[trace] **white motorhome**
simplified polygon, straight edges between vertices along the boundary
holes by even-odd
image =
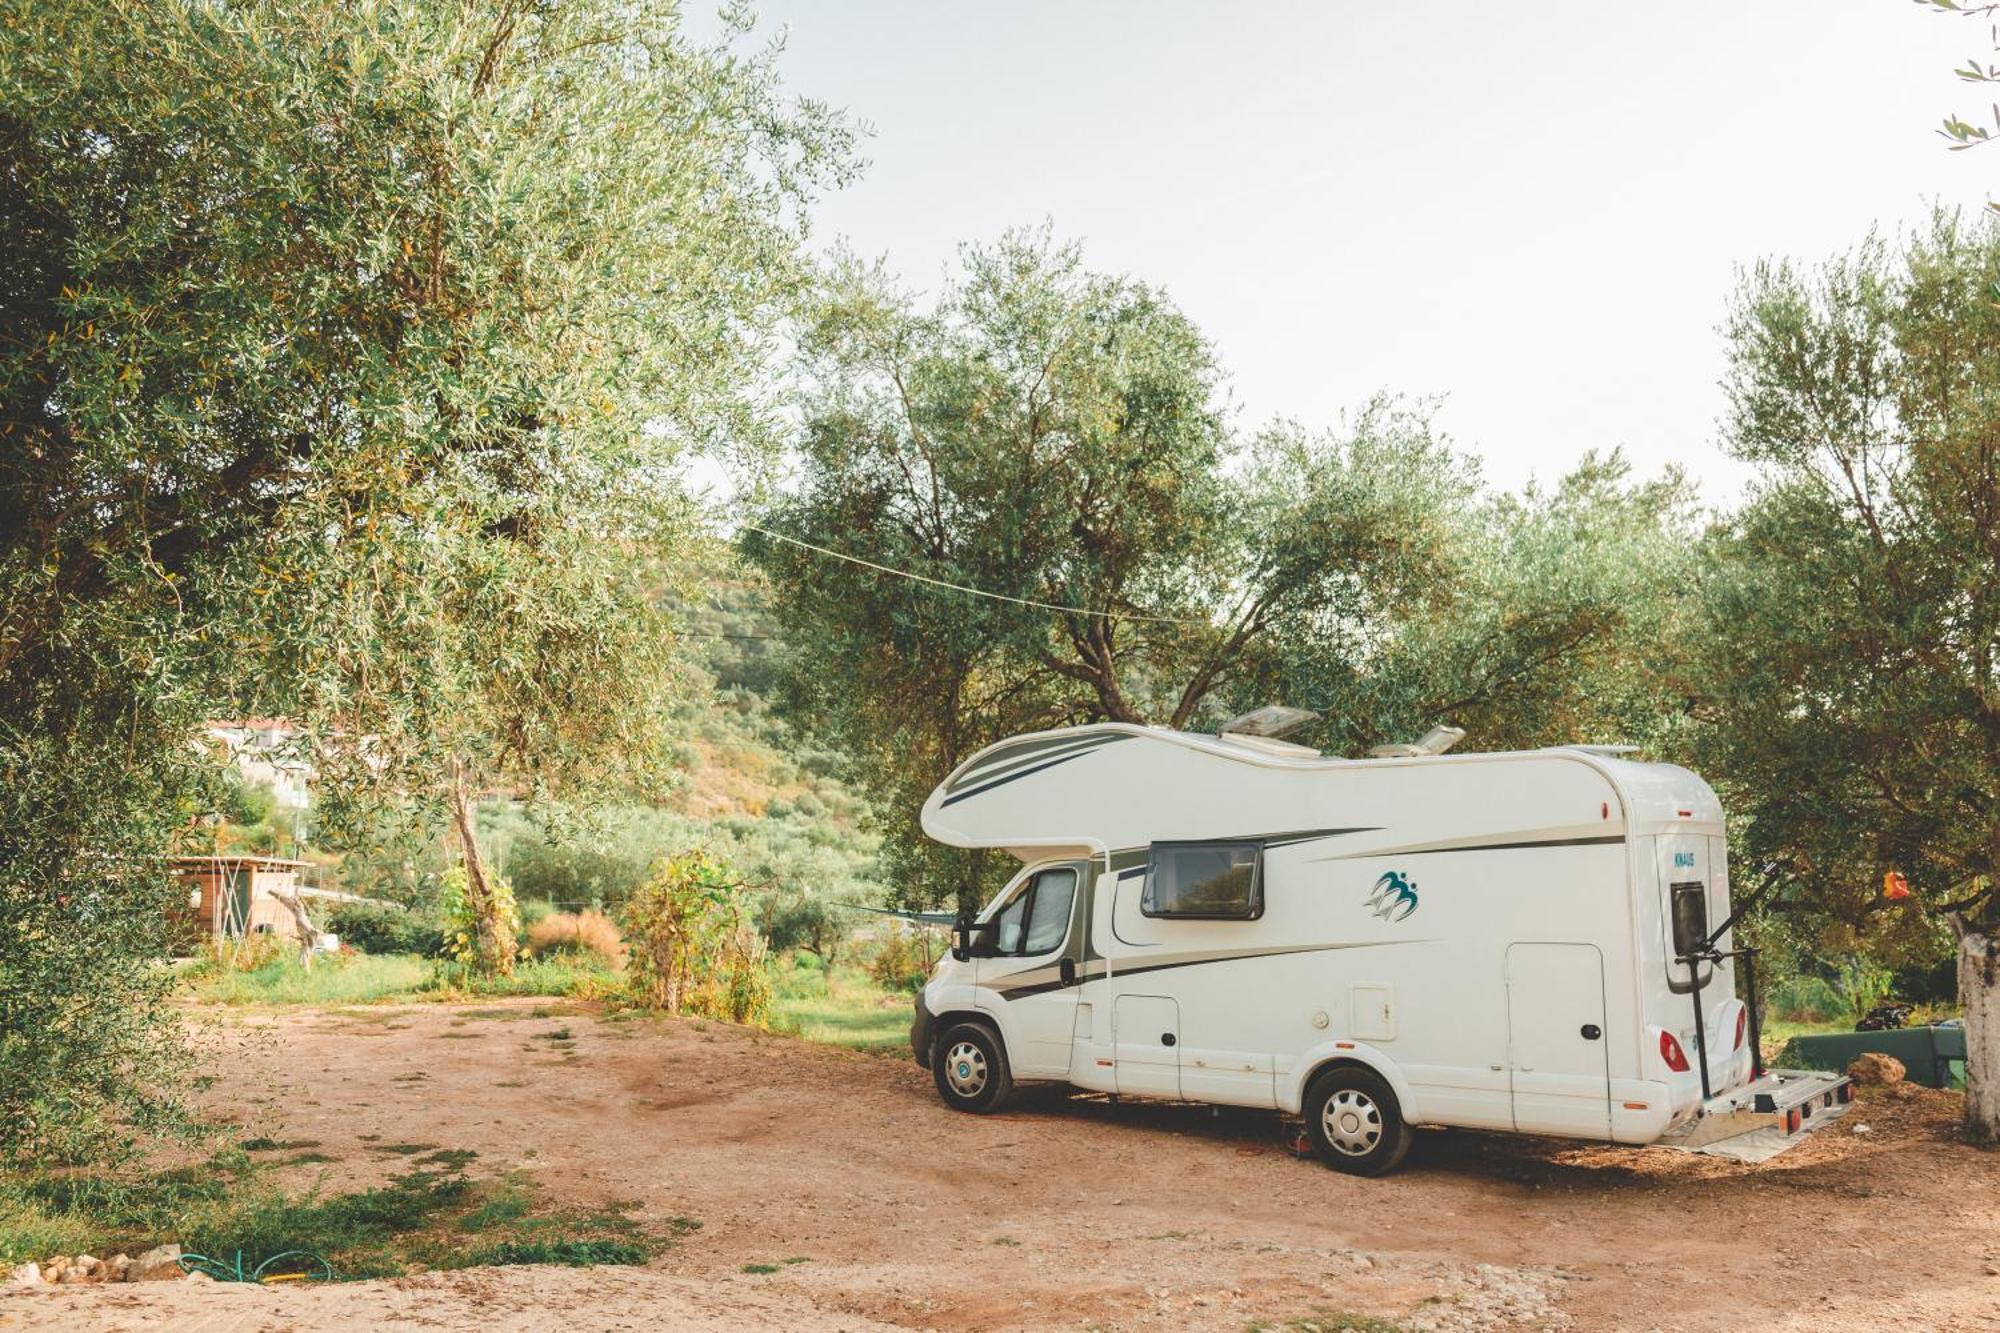
[[[1700,1113],[1756,1107],[1795,1129],[1819,1098],[1846,1100],[1844,1080],[1755,1079],[1754,1017],[1736,997],[1730,941],[1710,936],[1731,911],[1722,811],[1713,790],[1692,772],[1588,747],[1448,756],[1397,746],[1390,758],[1336,759],[1259,734],[1200,735],[1119,723],[1019,736],[983,750],[953,771],[922,808],[924,832],[947,845],[1006,849],[1025,864],[971,923],[919,995],[911,1045],[952,1107],[991,1111],[1018,1081],[1053,1080],[1104,1093],[1276,1109],[1301,1116],[1320,1156],[1350,1173],[1379,1174],[1400,1162],[1415,1126],[1460,1126],[1647,1144]]]

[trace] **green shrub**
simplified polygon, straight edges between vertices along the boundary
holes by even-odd
[[[941,946],[933,932],[897,922],[865,951],[867,972],[885,990],[913,992],[921,988],[936,962]]]
[[[762,1024],[768,1018],[772,986],[764,968],[765,946],[739,899],[734,872],[700,849],[662,860],[626,906],[624,923],[634,995],[641,1003],[670,1012],[687,1012],[741,1023]]]
[[[469,896],[470,883],[467,870],[462,864],[448,869],[443,876],[438,908],[444,927],[440,955],[456,963],[504,973],[510,970],[520,931],[512,885],[505,878],[489,875],[488,882],[494,901],[493,942],[507,957],[499,961],[481,959],[480,919]]]
[[[436,917],[413,909],[399,909],[385,905],[340,903],[329,912],[322,928],[336,934],[343,944],[369,954],[415,954],[430,958],[441,952],[443,941],[442,926]]]

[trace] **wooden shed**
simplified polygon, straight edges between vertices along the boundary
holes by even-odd
[[[311,863],[249,854],[221,854],[208,856],[186,856],[173,858],[174,873],[190,885],[189,908],[198,930],[217,937],[236,938],[265,932],[296,940],[301,935],[292,912],[274,896],[274,890],[296,891],[300,873]]]

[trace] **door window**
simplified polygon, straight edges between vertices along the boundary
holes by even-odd
[[[1065,868],[1042,872],[1036,879],[1023,953],[1032,955],[1053,951],[1062,945],[1067,935],[1076,889],[1077,873],[1074,869]]]
[[[1064,867],[1043,871],[1028,880],[994,917],[993,952],[1001,956],[1039,955],[1059,949],[1067,937],[1079,876],[1074,868]]]
[[[999,955],[1019,954],[1023,931],[1023,926],[1032,896],[1032,880],[1014,898],[995,918],[995,950]]]

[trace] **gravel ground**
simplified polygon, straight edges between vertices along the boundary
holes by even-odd
[[[947,1112],[911,1061],[849,1053],[705,1022],[608,1021],[585,1010],[510,1003],[227,1016],[213,1035],[214,1105],[252,1134],[318,1140],[334,1165],[294,1169],[301,1185],[323,1172],[341,1190],[386,1180],[403,1159],[369,1150],[384,1139],[476,1150],[475,1170],[533,1172],[549,1195],[586,1206],[636,1200],[640,1220],[697,1217],[704,1225],[644,1269],[492,1269],[325,1286],[252,1289],[167,1283],[0,1294],[0,1328],[284,1330],[405,1326],[435,1329],[1233,1329],[1369,1314],[1415,1330],[2000,1329],[2000,1157],[1953,1141],[1954,1095],[1909,1088],[1870,1091],[1844,1121],[1761,1167],[1684,1154],[1475,1133],[1424,1133],[1402,1172],[1373,1182],[1343,1177],[1284,1152],[1274,1115],[1029,1090],[1002,1116],[975,1118]],[[560,1026],[574,1034],[567,1051],[538,1036]]]

